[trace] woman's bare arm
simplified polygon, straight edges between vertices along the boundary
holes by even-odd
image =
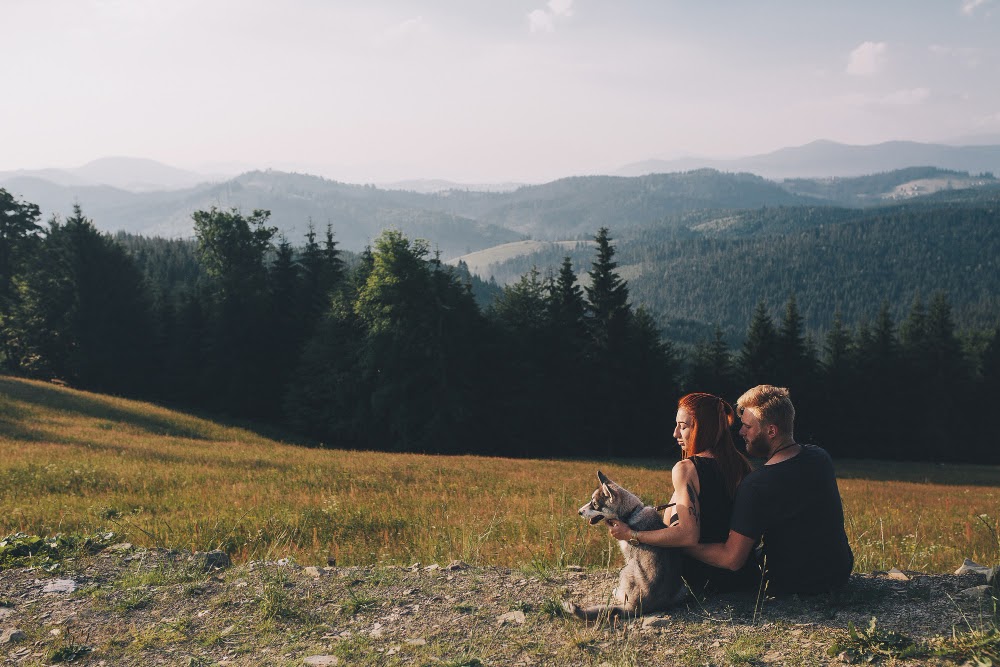
[[[683,459],[672,468],[672,478],[674,489],[670,502],[675,504],[666,510],[665,517],[666,528],[649,531],[635,531],[640,543],[656,546],[671,547],[684,547],[696,545],[700,538],[700,505],[698,501],[698,481],[693,462]],[[610,533],[615,539],[628,540],[633,532],[626,524],[616,521],[609,521]]]

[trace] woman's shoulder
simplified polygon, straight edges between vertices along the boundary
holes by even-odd
[[[693,459],[697,457],[690,457],[692,458],[683,459],[677,462],[671,470],[674,480],[680,479],[682,480],[686,480],[692,477],[697,477],[697,468]]]

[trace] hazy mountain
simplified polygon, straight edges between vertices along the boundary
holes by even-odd
[[[654,225],[676,213],[705,209],[726,209],[765,206],[789,206],[817,204],[816,199],[791,193],[775,183],[748,173],[734,174],[705,169],[686,173],[657,174],[632,178],[609,176],[570,177],[541,185],[523,187],[513,192],[496,194],[452,192],[435,197],[427,206],[439,206],[454,213],[504,227],[542,239],[564,239],[582,235],[589,236],[602,226],[613,228]]]
[[[271,210],[270,222],[296,246],[302,243],[310,221],[314,223],[321,238],[329,222],[342,248],[359,251],[387,227],[398,228],[410,237],[428,239],[446,258],[520,239],[521,235],[504,228],[421,206],[430,196],[411,193],[380,190],[372,186],[350,185],[310,176],[280,172],[251,172],[225,182],[172,191],[132,192],[107,186],[62,186],[37,178],[15,178],[0,185],[19,198],[38,204],[46,218],[53,214],[68,215],[76,202],[98,228],[109,232],[124,231],[136,234],[174,238],[192,237],[193,233],[192,213],[197,210],[236,208],[248,213],[257,208]]]
[[[517,183],[483,183],[479,184],[461,183],[440,179],[412,179],[408,180],[383,183],[376,184],[381,188],[388,190],[399,190],[425,194],[440,193],[454,190],[459,191],[488,192],[507,192],[515,190],[525,184]]]
[[[63,169],[43,169],[0,172],[0,186],[7,188],[6,184],[19,179],[30,178],[43,180],[58,185],[78,187],[87,186],[108,186],[134,192],[183,189],[217,179],[203,174],[172,167],[149,159],[122,157],[105,157],[79,167]]]
[[[213,179],[205,175],[173,167],[148,159],[124,157],[106,157],[88,163],[73,170],[73,173],[91,182],[133,191],[167,190],[188,188]]]
[[[667,173],[700,168],[710,168],[732,172],[748,172],[772,179],[858,176],[918,166],[928,166],[977,174],[984,172],[1000,173],[1000,145],[974,145],[956,146],[899,141],[863,146],[842,144],[829,141],[817,141],[803,146],[784,148],[770,153],[726,160],[706,158],[684,158],[677,160],[649,160],[624,166],[615,173],[622,176],[636,176],[653,173]]]

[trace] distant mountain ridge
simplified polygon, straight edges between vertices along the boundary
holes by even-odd
[[[95,160],[77,168],[24,170],[0,172],[0,183],[16,179],[35,178],[64,186],[83,187],[109,186],[132,192],[141,192],[183,189],[220,178],[169,166],[150,159],[126,157],[107,157]]]
[[[270,223],[295,245],[301,243],[311,222],[320,233],[329,225],[345,250],[360,251],[386,227],[395,227],[411,238],[424,238],[447,259],[528,237],[551,241],[589,238],[602,225],[615,230],[661,226],[678,217],[707,211],[709,223],[719,217],[715,212],[766,207],[869,206],[927,195],[946,189],[977,188],[996,183],[995,179],[933,168],[912,168],[848,179],[792,179],[778,183],[750,173],[724,173],[710,169],[635,177],[597,176],[571,177],[540,185],[524,186],[509,192],[479,192],[456,190],[426,194],[405,190],[384,190],[371,185],[352,185],[308,175],[274,171],[251,171],[224,182],[203,184],[179,190],[133,192],[108,186],[62,185],[37,177],[20,176],[0,181],[0,185],[19,198],[38,204],[44,216],[69,214],[76,202],[101,230],[173,238],[193,237],[192,212],[211,208],[266,209],[272,212]]]
[[[771,179],[804,178],[852,177],[913,167],[924,166],[967,172],[974,175],[985,172],[1000,173],[1000,145],[977,145],[955,146],[904,141],[893,141],[870,145],[848,145],[826,140],[818,140],[802,146],[783,148],[769,153],[732,159],[701,158],[690,157],[673,160],[648,160],[625,165],[614,173],[620,176],[635,176],[709,168],[731,172],[749,172]]]

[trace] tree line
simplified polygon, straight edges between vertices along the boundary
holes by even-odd
[[[731,347],[721,329],[690,347],[664,340],[650,312],[634,305],[628,283],[619,274],[615,245],[607,227],[596,231],[589,269],[578,273],[569,257],[548,276],[534,268],[487,300],[466,268],[445,266],[424,241],[388,229],[357,257],[341,251],[330,227],[320,239],[312,226],[298,248],[268,225],[268,211],[209,210],[194,213],[194,243],[101,234],[77,206],[71,216],[40,225],[38,208],[0,189],[0,360],[6,373],[65,382],[76,387],[143,398],[281,427],[325,446],[383,450],[546,457],[657,457],[677,455],[670,437],[677,398],[685,391],[710,391],[733,401],[745,388],[764,381],[789,386],[799,411],[798,435],[841,456],[906,460],[1000,461],[987,426],[988,405],[1000,396],[1000,330],[985,329],[959,339],[945,293],[914,300],[899,322],[891,314],[898,305],[885,302],[874,321],[847,325],[839,312],[822,338],[808,335],[794,294],[776,319],[764,302],[757,303],[740,346]]]

